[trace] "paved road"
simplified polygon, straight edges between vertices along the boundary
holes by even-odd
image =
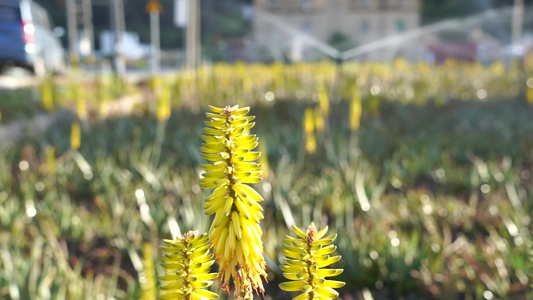
[[[32,86],[37,85],[38,81],[33,77],[27,76],[23,77],[13,76],[0,76],[0,90],[14,90]]]
[[[30,74],[22,72],[12,72],[9,74],[0,75],[0,90],[14,90],[39,85],[39,78],[30,75]],[[133,83],[137,83],[148,79],[152,75],[149,70],[141,69],[129,69],[126,74],[126,80]],[[92,79],[95,74],[95,71],[89,71],[79,74],[72,74],[62,75],[57,77],[58,82],[65,82],[72,79],[81,81],[89,79]],[[172,76],[178,74],[178,70],[174,68],[167,68],[158,73],[161,76]],[[110,70],[103,72],[99,71],[98,74],[111,74]]]

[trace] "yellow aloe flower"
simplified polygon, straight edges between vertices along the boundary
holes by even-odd
[[[217,277],[217,273],[210,273],[211,267],[214,263],[213,256],[209,251],[211,247],[207,234],[199,235],[197,231],[190,231],[177,240],[164,240],[167,246],[161,248],[165,254],[162,259],[162,265],[165,270],[165,275],[160,277],[162,294],[158,299],[195,300],[217,299],[219,295],[204,289],[212,286],[213,280]]]
[[[304,114],[304,125],[303,123],[304,131],[305,135],[310,135],[314,132],[315,128],[314,120],[314,116],[312,108],[306,108]]]
[[[350,129],[352,132],[357,130],[360,126],[360,119],[362,114],[362,110],[361,97],[360,92],[358,88],[355,88],[353,94],[350,105],[350,115],[349,117]]]
[[[53,92],[53,83],[51,79],[50,79],[43,81],[43,82],[41,86],[41,99],[43,107],[44,108],[48,111],[52,111],[54,109]]]
[[[316,136],[313,131],[313,133],[312,134],[306,137],[305,149],[308,154],[313,154],[316,152],[317,144]]]
[[[304,113],[304,125],[303,123],[304,131],[305,147],[306,153],[311,154],[315,153],[316,152],[317,144],[315,132],[315,122],[314,113],[312,108],[306,108],[305,112]]]
[[[328,91],[325,84],[324,86],[324,84],[320,86],[319,93],[319,104],[321,111],[322,109],[323,114],[325,117],[329,116],[330,109]]]
[[[71,125],[71,136],[70,140],[71,148],[75,150],[77,150],[80,148],[81,144],[81,131],[80,124],[78,121],[74,121]]]
[[[80,120],[85,120],[87,116],[87,107],[85,98],[84,98],[81,86],[75,86],[74,89],[76,105],[76,111],[77,115]]]
[[[171,92],[169,88],[165,84],[161,83],[160,86],[159,90],[157,92],[157,100],[158,104],[157,111],[157,120],[161,122],[167,121],[170,118],[171,114]]]
[[[293,225],[293,230],[298,235],[298,239],[287,235],[283,245],[283,252],[286,257],[285,264],[281,266],[284,276],[291,281],[282,283],[279,286],[282,290],[292,292],[303,292],[292,300],[319,300],[336,299],[340,295],[333,289],[342,287],[346,284],[340,281],[328,280],[324,278],[336,276],[342,273],[344,269],[323,269],[326,267],[340,260],[341,256],[329,256],[338,248],[332,244],[337,235],[324,236],[327,232],[328,226],[318,232],[313,222],[311,223],[306,232]]]
[[[46,166],[48,171],[51,175],[55,175],[56,171],[55,148],[54,150],[54,147],[49,145],[45,149],[46,162]]]
[[[202,148],[202,157],[211,163],[202,166],[206,171],[200,182],[203,189],[215,189],[207,199],[204,208],[207,215],[216,214],[209,232],[209,237],[213,245],[217,263],[220,265],[219,274],[224,289],[229,292],[230,279],[233,278],[235,287],[235,298],[240,299],[253,299],[252,289],[258,292],[264,292],[261,275],[266,278],[265,265],[263,254],[262,231],[259,224],[263,216],[263,209],[259,204],[263,199],[256,191],[247,184],[261,182],[261,165],[255,162],[260,156],[260,152],[254,151],[258,144],[258,137],[247,133],[249,129],[253,127],[253,116],[245,116],[249,111],[249,107],[241,108],[237,106],[220,108],[210,106],[211,113],[206,114],[210,121],[204,122],[208,127],[202,131],[207,135],[201,136],[205,143]]]
[[[324,130],[325,125],[324,116],[321,111],[320,107],[317,106],[315,109],[315,128],[317,132],[323,132]]]

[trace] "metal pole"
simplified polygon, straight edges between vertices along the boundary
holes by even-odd
[[[152,74],[158,73],[160,69],[160,35],[159,16],[159,12],[151,12],[150,15],[151,40],[151,70]]]
[[[123,46],[124,24],[124,9],[122,0],[111,0],[113,9],[114,39],[114,62],[116,71],[120,77],[125,74],[125,64],[123,56],[123,52],[124,44]]]
[[[195,64],[196,62],[196,67],[200,66],[201,62],[201,33],[200,29],[201,25],[201,20],[200,16],[201,10],[201,0],[195,0],[196,2],[195,8],[196,12],[195,11],[196,24],[195,29],[196,55],[196,59]]]
[[[89,51],[88,56],[92,58],[93,57],[94,45],[94,32],[92,18],[92,5],[91,0],[82,0],[83,8],[83,20],[84,32],[89,41]]]
[[[75,0],[66,0],[67,27],[68,31],[69,47],[69,52],[71,63],[77,63],[79,60],[79,55],[77,47],[78,41],[77,15],[76,9],[76,5]]]
[[[189,0],[189,18],[187,26],[186,39],[186,51],[187,69],[194,70],[199,64],[201,58],[200,27],[200,0]]]
[[[182,36],[183,42],[183,48],[186,58],[187,54],[187,48],[188,28],[187,24],[189,21],[189,12],[190,14],[189,1],[187,0],[174,0],[174,10],[175,24],[177,27],[184,28]],[[183,60],[177,59],[177,67],[182,67]],[[187,60],[185,60],[185,64],[187,67]],[[177,56],[180,58],[180,55]]]
[[[513,45],[516,45],[522,37],[523,28],[524,8],[524,0],[515,0],[514,8],[513,13],[512,34],[512,41]]]
[[[186,65],[188,70],[192,70],[195,69],[196,63],[195,65],[196,59],[195,55],[196,53],[195,31],[196,23],[196,0],[188,0],[189,2],[188,9],[189,7],[189,17],[186,30]]]

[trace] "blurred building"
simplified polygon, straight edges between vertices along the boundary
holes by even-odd
[[[261,45],[274,56],[281,46],[289,49],[296,56],[303,55],[307,48],[305,40],[302,35],[313,37],[322,42],[336,46],[335,48],[343,50],[417,28],[420,23],[419,13],[420,9],[419,0],[254,0],[254,37],[256,42]]]

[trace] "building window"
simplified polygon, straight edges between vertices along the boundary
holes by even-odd
[[[311,22],[307,21],[303,24],[303,25],[301,29],[301,31],[305,33],[306,34],[311,35],[312,33],[312,26]]]
[[[362,21],[360,25],[360,33],[361,35],[365,35],[368,34],[369,30],[369,25],[367,21]]]
[[[398,20],[397,22],[396,20],[395,27],[397,32],[401,32],[405,31],[405,25],[404,21],[400,20]]]
[[[275,6],[276,2],[276,0],[268,0],[269,5],[271,6]]]
[[[300,0],[301,6],[302,11],[303,11],[307,12],[311,10],[312,6],[311,5],[311,0]]]
[[[360,2],[361,6],[365,8],[369,7],[370,1],[371,0],[360,0]]]

